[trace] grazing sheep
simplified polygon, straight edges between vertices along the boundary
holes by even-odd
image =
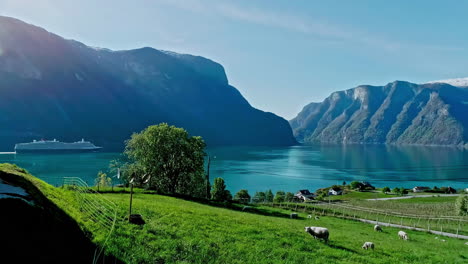
[[[375,224],[374,229],[375,231],[382,232],[383,231],[381,227],[382,226],[376,225]]]
[[[317,216],[315,216],[315,220],[318,220],[321,219]]]
[[[291,213],[290,216],[291,219],[297,219],[298,218],[298,214],[296,213]]]
[[[329,236],[329,232],[327,228],[321,227],[305,227],[305,231],[309,233],[311,235],[316,239],[323,239],[327,244]]]
[[[398,234],[399,238],[404,240],[408,240],[408,236],[406,232],[402,231],[399,231]]]
[[[443,242],[447,241],[443,239],[439,241],[441,241]]]
[[[440,239],[437,237],[435,237],[435,239]]]
[[[308,215],[307,218],[310,219],[312,218],[312,215]]]
[[[370,249],[374,250],[374,243],[370,242],[365,242],[362,247],[364,249],[368,250],[370,247]]]

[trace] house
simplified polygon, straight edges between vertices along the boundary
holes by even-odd
[[[328,194],[329,195],[342,195],[343,191],[341,188],[335,187],[333,187],[329,189]]]
[[[430,190],[430,188],[428,187],[417,186],[412,189],[414,193],[424,192],[425,191]]]
[[[375,189],[375,187],[370,184],[371,183],[364,181],[359,182],[361,183],[361,188],[366,189]]]
[[[312,200],[314,199],[316,195],[310,192],[310,191],[306,189],[304,190],[299,190],[294,196],[298,199],[303,201],[307,201]]]

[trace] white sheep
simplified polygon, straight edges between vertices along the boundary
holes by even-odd
[[[408,236],[406,232],[402,231],[399,231],[398,234],[399,238],[404,240],[408,240]]]
[[[309,233],[311,235],[316,239],[323,239],[327,244],[329,236],[329,232],[327,228],[321,227],[305,227],[305,231]]]
[[[374,228],[375,231],[382,232],[382,230],[381,226],[377,225],[375,225]]]
[[[362,247],[364,249],[368,250],[370,247],[370,249],[374,250],[374,243],[370,242],[365,242]]]
[[[312,218],[312,215],[308,215],[307,218],[310,219]]]
[[[317,216],[315,216],[315,220],[318,220],[321,219]]]

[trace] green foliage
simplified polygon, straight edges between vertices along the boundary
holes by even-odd
[[[382,193],[386,193],[385,194],[390,192],[390,188],[387,186],[382,189]]]
[[[408,194],[408,190],[402,187],[400,189],[402,194],[404,195]]]
[[[264,203],[266,200],[266,196],[264,192],[256,192],[252,199],[252,202],[257,203]]]
[[[392,192],[398,195],[401,195],[401,189],[398,187],[396,187],[392,189]]]
[[[232,199],[232,197],[229,192],[229,191],[226,190],[226,186],[223,178],[215,178],[214,183],[212,187],[211,194],[211,199],[214,200],[219,201],[232,200],[228,198],[230,195]]]
[[[274,197],[274,202],[277,203],[281,203],[285,202],[285,192],[283,191],[277,191]]]
[[[294,199],[294,194],[290,192],[287,192],[285,195],[285,202],[292,202]]]
[[[130,173],[126,173],[127,177],[130,175],[135,178],[135,184],[143,187],[145,176],[151,176],[148,186],[151,189],[157,190],[162,193],[190,195],[196,197],[205,197],[206,193],[206,185],[204,177],[204,153],[205,144],[201,137],[189,137],[188,132],[181,128],[170,126],[163,122],[162,124],[151,126],[139,133],[134,133],[126,143],[125,155],[129,158],[129,164],[126,168]]]
[[[233,200],[243,203],[249,203],[251,198],[247,190],[243,189],[239,191],[235,194]]]
[[[468,216],[468,195],[464,194],[460,194],[455,203],[455,206],[456,214],[462,216]]]
[[[272,193],[271,189],[267,191],[266,190],[265,197],[265,202],[269,202],[269,203],[273,202],[274,198],[273,191]]]
[[[108,187],[112,185],[112,179],[108,177],[107,178],[107,174],[102,172],[103,171],[99,171],[95,180],[95,184],[97,187],[99,192],[100,188]]]
[[[361,190],[363,187],[362,183],[361,183],[357,181],[352,181],[350,184],[351,189],[357,190]]]

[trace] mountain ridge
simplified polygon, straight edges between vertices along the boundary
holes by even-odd
[[[377,86],[363,85],[343,91],[334,92],[321,103],[312,103],[306,106],[290,123],[298,141],[309,143],[359,143],[375,143],[431,145],[447,145],[468,146],[468,119],[464,114],[468,109],[468,90],[437,82],[418,85],[413,83],[402,81],[396,81],[383,86]]]
[[[253,108],[237,89],[229,84],[223,67],[214,61],[198,56],[168,52],[147,47],[131,50],[116,51],[100,48],[93,48],[75,40],[67,40],[42,28],[31,25],[17,19],[0,16],[0,111],[0,148],[11,149],[15,143],[44,138],[56,138],[62,141],[75,141],[84,137],[109,150],[121,150],[124,141],[133,133],[153,124],[164,122],[186,128],[190,134],[202,136],[210,146],[221,145],[296,145],[289,123],[279,116]]]

